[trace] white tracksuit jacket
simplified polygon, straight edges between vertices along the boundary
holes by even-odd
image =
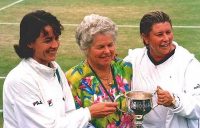
[[[4,124],[4,128],[81,128],[86,126],[91,117],[88,108],[82,108],[78,110],[75,110],[75,106],[73,98],[65,76],[61,69],[56,62],[52,62],[55,68],[53,69],[43,65],[30,58],[31,59],[24,59],[8,74],[4,83],[3,92],[3,108]],[[61,83],[58,82],[58,75],[55,73],[57,68],[61,79]]]
[[[176,42],[172,42],[176,45],[175,53],[169,58],[164,62],[158,65],[154,65],[150,60],[148,56],[146,47],[142,48],[138,48],[133,50],[129,50],[128,56],[124,60],[132,63],[133,67],[133,82],[132,86],[133,90],[140,90],[152,92],[155,91],[158,85],[165,90],[168,90],[170,93],[175,95],[176,99],[176,108],[166,107],[160,105],[152,110],[148,114],[144,116],[143,127],[146,128],[200,128],[200,69],[200,65],[199,60],[195,59],[194,55],[188,52],[187,50],[180,46]],[[154,95],[155,105],[156,99]]]

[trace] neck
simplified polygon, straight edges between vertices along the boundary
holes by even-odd
[[[166,57],[156,57],[151,55],[153,54],[150,54],[150,51],[149,48],[147,53],[149,58],[154,65],[158,65],[164,62],[172,56],[175,52],[175,48],[174,48],[169,52],[170,53],[164,56]]]
[[[157,62],[164,60],[166,58],[171,55],[171,54],[175,48],[176,46],[173,44],[172,44],[169,50],[168,54],[163,55],[165,54],[161,55],[157,55],[155,54],[149,49],[150,56]]]
[[[112,85],[113,84],[113,80],[112,71],[110,65],[107,65],[109,66],[99,68],[95,66],[88,62],[87,62],[90,67],[91,67],[93,71],[97,78],[98,77],[99,78],[106,88]]]

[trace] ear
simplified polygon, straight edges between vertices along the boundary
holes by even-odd
[[[146,36],[143,32],[141,35],[141,36],[143,40],[143,41],[146,46],[149,45],[149,38],[147,34]]]

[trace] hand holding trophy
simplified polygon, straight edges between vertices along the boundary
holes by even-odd
[[[118,98],[122,97],[122,96],[126,98],[126,100],[127,110],[123,110],[119,109],[120,111],[130,113],[135,115],[136,119],[135,118],[136,128],[142,128],[143,116],[148,113],[154,108],[158,105],[157,104],[153,106],[152,97],[153,99],[153,96],[157,93],[152,93],[141,91],[131,91],[129,92],[128,92],[124,94],[118,95],[115,99],[115,101],[119,99]]]

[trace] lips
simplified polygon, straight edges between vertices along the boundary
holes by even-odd
[[[101,57],[101,59],[105,61],[109,61],[112,60],[112,56],[107,56],[105,57]]]
[[[57,52],[57,50],[53,49],[55,50],[48,50],[47,53],[52,54],[56,54]]]
[[[168,43],[164,43],[166,44],[161,44],[160,47],[169,47],[170,44]]]
[[[104,59],[111,58],[110,56],[109,56],[104,56],[100,58],[106,58]]]
[[[111,56],[103,56],[105,57],[100,57],[102,61],[107,62],[111,60]]]

